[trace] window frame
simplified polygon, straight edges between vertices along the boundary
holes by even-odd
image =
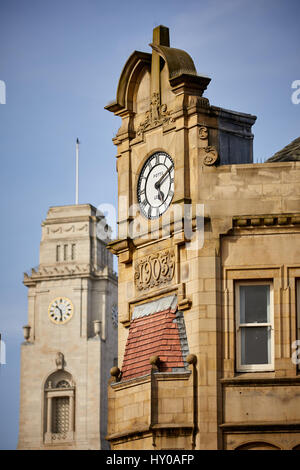
[[[273,282],[270,280],[248,280],[242,281],[235,281],[235,331],[236,353],[236,368],[237,372],[251,372],[274,371],[274,338],[275,334],[274,329],[274,293]],[[269,322],[261,323],[241,323],[240,318],[241,318],[240,305],[240,286],[254,286],[258,285],[268,285],[270,288],[270,315]],[[266,327],[270,328],[270,346],[270,362],[266,364],[242,364],[241,361],[242,348],[241,341],[241,334],[242,328],[250,328],[253,327]]]

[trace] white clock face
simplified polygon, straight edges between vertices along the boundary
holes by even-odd
[[[111,313],[113,326],[116,328],[118,325],[118,310],[116,305],[113,305],[112,308]]]
[[[141,211],[144,216],[150,219],[158,218],[161,215],[167,210],[171,203],[174,193],[174,164],[170,156],[164,152],[157,152],[147,159],[141,171],[138,181],[137,192],[137,196]]]
[[[48,310],[48,314],[50,319],[53,323],[61,325],[67,323],[72,317],[74,308],[72,302],[68,298],[62,297],[58,297],[51,301]]]

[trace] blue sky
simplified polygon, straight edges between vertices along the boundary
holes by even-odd
[[[75,141],[78,136],[81,142],[79,201],[97,206],[102,203],[117,203],[117,179],[115,169],[115,149],[111,140],[119,126],[119,119],[102,108],[115,97],[119,75],[126,60],[133,50],[151,51],[148,45],[152,39],[152,29],[160,24],[170,27],[171,46],[187,50],[193,58],[198,72],[209,76],[212,80],[205,94],[214,105],[253,114],[259,117],[254,127],[254,160],[267,158],[300,135],[300,105],[291,103],[292,81],[300,79],[299,56],[299,28],[300,4],[298,0],[214,0],[210,1],[174,0],[143,2],[134,0],[109,2],[100,0],[0,0],[0,79],[6,83],[6,104],[0,104],[0,147],[1,169],[0,173],[1,213],[0,331],[7,346],[7,364],[0,367],[0,449],[16,448],[18,427],[19,347],[22,338],[22,326],[27,323],[27,292],[22,283],[23,272],[38,264],[41,221],[45,218],[49,206],[75,203]]]

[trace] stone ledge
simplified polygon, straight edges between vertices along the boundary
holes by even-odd
[[[223,432],[228,433],[238,433],[242,432],[249,433],[265,432],[269,431],[274,432],[278,431],[283,432],[300,432],[300,421],[290,422],[250,422],[246,423],[244,422],[240,422],[232,423],[234,422],[220,424],[219,426]]]
[[[283,214],[265,215],[247,216],[243,216],[233,217],[233,228],[255,228],[259,227],[263,228],[273,226],[291,226],[300,225],[300,213],[294,214]]]
[[[150,436],[153,434],[153,430],[156,434],[159,431],[174,432],[178,432],[182,431],[182,433],[187,434],[192,434],[194,427],[191,423],[159,423],[158,424],[145,426],[136,427],[134,430],[130,429],[124,431],[111,434],[105,437],[106,440],[111,441],[120,439],[128,437],[133,437],[138,435],[147,434]]]
[[[219,380],[223,386],[230,386],[234,387],[239,386],[251,386],[255,387],[260,386],[265,386],[267,385],[272,386],[276,385],[277,386],[283,386],[287,385],[300,386],[300,376],[295,376],[291,377],[248,377],[246,378],[242,377],[226,378]]]

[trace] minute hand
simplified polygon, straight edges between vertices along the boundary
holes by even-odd
[[[162,182],[168,174],[173,167],[171,166],[162,176],[155,184],[155,187],[156,189],[160,187],[158,186],[160,186]]]

